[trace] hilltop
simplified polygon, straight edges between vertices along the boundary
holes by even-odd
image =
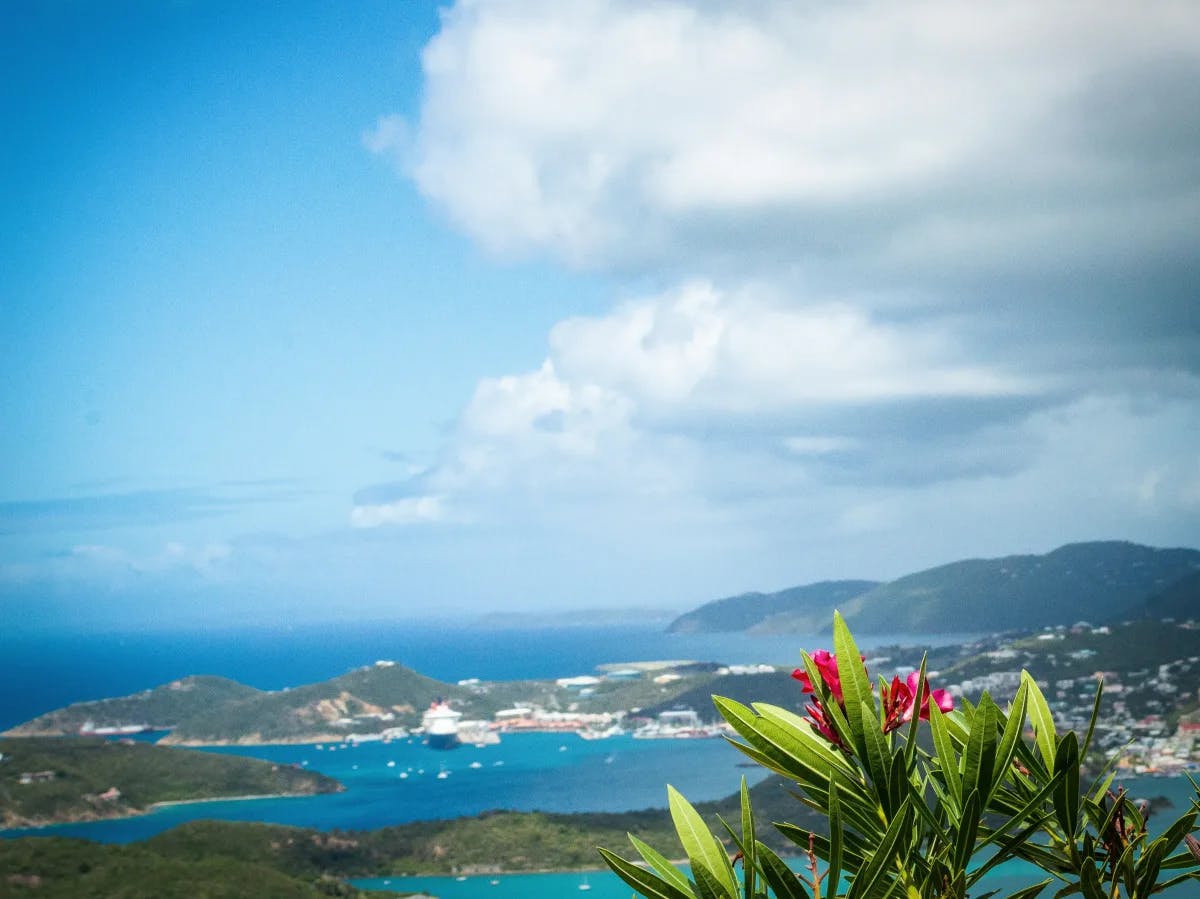
[[[0,827],[24,827],[83,820],[122,817],[142,813],[159,803],[270,795],[307,795],[340,791],[339,782],[320,774],[248,758],[161,747],[142,742],[111,742],[96,738],[30,738],[0,740]]]
[[[169,730],[181,722],[212,708],[221,707],[263,695],[262,691],[227,678],[214,676],[190,676],[128,696],[78,703],[50,712],[7,731],[4,735],[25,737],[75,734],[88,730],[119,727],[137,724],[152,730]]]
[[[862,580],[821,582],[787,589],[773,593],[750,592],[710,602],[673,620],[667,628],[667,633],[688,633],[722,631],[747,631],[815,633],[828,626],[833,610],[878,586],[879,582]]]
[[[675,620],[667,631],[747,631],[785,633],[812,633],[826,628],[834,607],[839,607],[856,633],[904,632],[917,633],[991,632],[1067,624],[1077,621],[1106,622],[1150,614],[1158,617],[1181,614],[1200,587],[1200,551],[1186,548],[1159,549],[1126,542],[1109,541],[1066,545],[1044,555],[1014,555],[1001,558],[963,560],[913,573],[883,584],[855,581],[825,582],[768,594],[749,594],[710,602]]]

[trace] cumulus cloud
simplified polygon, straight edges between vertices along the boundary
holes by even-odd
[[[459,229],[500,258],[542,258],[643,286],[600,314],[564,318],[549,331],[546,360],[524,372],[482,379],[437,460],[390,496],[359,495],[353,521],[368,526],[416,520],[414,504],[435,499],[440,522],[517,521],[660,549],[664,559],[689,542],[709,553],[697,570],[729,571],[731,546],[762,571],[783,572],[797,545],[830,564],[809,573],[881,574],[851,564],[858,546],[893,570],[988,551],[1038,550],[1068,539],[1120,536],[1174,543],[1196,528],[1199,458],[1189,437],[1200,425],[1200,279],[1200,21],[1187,1],[1087,4],[1069,0],[966,7],[943,0],[842,5],[610,0],[458,0],[424,53],[425,95],[414,121],[381,120],[366,145],[390,158]]]
[[[627,302],[605,315],[567,319],[551,330],[549,356],[536,371],[482,380],[460,418],[457,431],[443,460],[407,483],[360,491],[351,520],[358,527],[446,520],[449,507],[485,493],[510,490],[517,484],[544,490],[656,493],[702,489],[696,482],[706,477],[728,486],[731,472],[710,471],[713,459],[726,456],[718,432],[737,434],[738,454],[766,453],[776,459],[770,469],[785,480],[788,459],[841,453],[861,457],[865,447],[862,420],[879,405],[969,403],[1036,399],[1040,391],[1036,378],[966,360],[951,328],[927,326],[917,330],[878,322],[862,311],[838,304],[798,307],[774,302],[760,290],[722,290],[708,282],[692,282],[665,293]],[[867,435],[908,433],[906,424],[883,419]],[[853,433],[826,433],[830,425]],[[795,433],[804,426],[817,429],[808,435]]]
[[[427,196],[480,243],[502,254],[547,254],[580,266],[696,269],[698,262],[756,273],[797,264],[894,285],[903,280],[922,289],[965,277],[1027,284],[1032,275],[1061,284],[1092,270],[1179,271],[1196,253],[1195,221],[1200,204],[1200,22],[1187,0],[1094,4],[1064,0],[967,7],[944,0],[834,4],[514,0],[486,3],[465,0],[446,13],[441,31],[425,50],[426,95],[406,169]]]

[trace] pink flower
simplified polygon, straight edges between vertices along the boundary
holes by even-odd
[[[826,650],[817,650],[810,655],[821,678],[838,705],[844,710],[844,699],[837,664],[836,655]],[[813,722],[814,729],[832,743],[841,748],[846,748],[845,744],[830,724],[822,704],[814,695],[814,701],[807,706],[807,711]],[[803,693],[810,694],[817,693],[805,668],[796,668],[791,676],[801,683]],[[860,661],[865,661],[865,656],[860,656]]]
[[[837,664],[836,655],[826,650],[816,650],[811,657],[822,679],[834,697],[841,706],[844,702]],[[792,677],[800,681],[803,693],[816,693],[806,670],[802,668],[797,668],[792,672]],[[860,656],[860,660],[865,661],[865,656]]]
[[[918,672],[911,672],[904,683],[898,677],[894,677],[890,686],[883,690],[883,731],[887,733],[910,721],[917,705],[915,697],[920,676]],[[930,713],[929,706],[931,698],[941,712],[949,712],[954,708],[953,700],[945,690],[930,691],[928,681],[924,686],[919,715],[920,720],[928,720]]]
[[[829,723],[823,708],[819,702],[815,701],[808,705],[806,711],[811,718],[814,729],[834,745],[845,750],[845,744]]]

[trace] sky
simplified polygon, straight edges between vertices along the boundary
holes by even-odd
[[[843,3],[591,0],[365,0],[356,4],[17,0],[0,12],[0,609],[10,627],[132,627],[470,615],[492,610],[685,609],[719,596],[837,578],[888,578],[962,558],[1048,551],[1067,542],[1112,538],[1162,546],[1200,546],[1200,17],[1184,2]]]

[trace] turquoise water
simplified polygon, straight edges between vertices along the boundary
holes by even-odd
[[[746,759],[724,740],[635,740],[628,736],[586,742],[573,734],[516,734],[505,736],[500,745],[438,752],[418,742],[366,743],[355,748],[317,750],[313,745],[221,748],[210,751],[264,758],[277,763],[302,765],[337,778],[348,787],[344,793],[294,798],[212,802],[167,806],[148,815],[122,820],[78,823],[37,829],[0,831],[0,836],[57,835],[120,843],[143,839],[189,820],[212,819],[270,822],[321,829],[372,829],[404,822],[473,815],[492,809],[571,811],[616,811],[665,806],[665,785],[671,782],[694,801],[720,798],[735,792],[742,773],[753,783],[762,777],[761,768],[738,768]]]

